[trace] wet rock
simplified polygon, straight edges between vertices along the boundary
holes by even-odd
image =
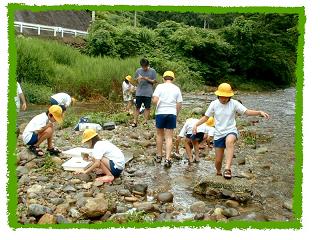
[[[140,192],[146,194],[148,187],[148,185],[146,184],[136,184],[134,185],[132,190],[138,192]]]
[[[233,220],[248,221],[267,221],[267,217],[265,215],[258,213],[252,212],[254,213],[248,213],[234,217],[229,218],[229,220]]]
[[[107,211],[101,218],[100,220],[103,221],[107,221],[110,217],[112,215],[110,211]]]
[[[263,154],[267,152],[268,152],[268,148],[266,147],[261,147],[257,149],[256,148],[256,153],[259,154]]]
[[[206,211],[206,206],[204,202],[203,201],[199,201],[194,203],[190,206],[190,211],[193,213],[205,213]]]
[[[287,209],[288,210],[292,211],[293,207],[293,205],[292,200],[288,200],[283,203],[283,207]]]
[[[30,177],[26,176],[28,175],[23,175],[19,180],[19,185],[22,185],[30,182]]]
[[[57,214],[63,215],[67,215],[69,209],[69,205],[68,203],[65,203],[58,205],[56,208],[54,213]]]
[[[46,213],[40,218],[40,219],[38,223],[39,224],[55,224],[57,223],[56,218],[56,217],[50,214]]]
[[[141,211],[150,212],[154,210],[153,204],[149,202],[135,202],[133,205],[133,207],[137,208],[138,211]]]
[[[104,183],[105,182],[99,181],[95,181],[93,184],[93,186],[98,187],[102,186]]]
[[[125,197],[124,199],[129,202],[136,202],[140,200],[136,197],[132,196],[133,197]]]
[[[126,206],[117,206],[116,209],[116,213],[123,213],[129,210],[128,209]]]
[[[127,189],[120,189],[118,192],[119,195],[121,196],[130,197],[131,196],[131,192]]]
[[[62,159],[56,156],[52,156],[54,157],[51,157],[52,162],[53,162],[58,166],[62,165],[64,162]]]
[[[121,178],[116,178],[112,181],[112,185],[121,185],[122,183],[122,182]]]
[[[25,147],[19,154],[20,161],[26,160],[24,161],[30,161],[36,158],[36,156],[27,149]]]
[[[222,214],[227,217],[230,218],[230,217],[234,217],[240,214],[238,212],[236,209],[232,208],[225,208],[227,209],[223,209]]]
[[[79,184],[82,182],[80,179],[79,179],[71,179],[70,182],[72,184],[76,184],[74,185]]]
[[[76,192],[77,191],[73,186],[69,185],[65,186],[62,190],[65,192]]]
[[[38,204],[30,204],[28,208],[28,215],[30,216],[34,216],[36,217],[44,215],[46,213],[52,213],[52,209],[42,205]]]
[[[88,198],[86,203],[83,209],[86,216],[90,218],[94,218],[102,216],[108,211],[108,202],[106,199],[98,198]]]
[[[73,218],[77,219],[81,217],[81,213],[75,208],[73,207],[74,208],[70,208],[69,213],[69,215]]]
[[[83,174],[76,175],[75,178],[80,179],[82,181],[86,182],[90,182],[91,180],[91,179],[90,175],[86,174],[83,173]]]
[[[252,193],[251,187],[251,183],[244,179],[240,178],[234,178],[231,180],[226,180],[216,176],[214,177],[209,177],[202,180],[194,186],[193,191],[198,194],[204,195],[212,198],[213,197],[218,199],[227,197],[240,202],[245,202],[251,199]]]
[[[159,193],[157,196],[157,200],[162,203],[173,202],[173,197],[174,197],[172,193],[168,192],[161,192],[163,193]]]
[[[59,224],[63,224],[70,223],[68,219],[67,219],[62,215],[58,214],[57,216],[56,214],[56,222]]]
[[[28,187],[27,193],[30,194],[32,193],[37,194],[41,193],[43,191],[43,187],[41,185],[37,184],[34,184],[36,185],[32,185],[29,189]]]
[[[227,199],[226,204],[227,207],[236,208],[240,205],[239,202],[232,200],[228,200]]]
[[[17,176],[20,177],[23,175],[28,174],[29,170],[27,167],[23,166],[18,166],[17,169]]]
[[[198,213],[194,216],[194,220],[203,220],[204,218],[204,214],[202,213]]]
[[[63,203],[64,201],[64,199],[60,198],[53,198],[49,200],[51,201],[50,202],[55,205],[58,205]]]

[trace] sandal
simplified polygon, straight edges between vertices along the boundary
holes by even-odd
[[[31,145],[30,147],[29,145],[29,150],[37,156],[41,157],[45,155],[44,154],[42,150],[38,147],[34,146],[36,145]]]
[[[51,156],[52,155],[58,156],[61,152],[59,149],[55,148],[49,148],[51,149],[48,148],[47,150]]]
[[[223,175],[225,179],[231,179],[232,177],[231,170],[229,169],[225,169],[224,174]]]
[[[161,163],[162,159],[162,156],[156,156],[154,159],[156,163]]]
[[[170,168],[172,164],[172,161],[167,159],[166,159],[164,163],[164,165],[166,168]]]
[[[137,123],[133,123],[132,125],[131,123],[131,127],[137,127]]]

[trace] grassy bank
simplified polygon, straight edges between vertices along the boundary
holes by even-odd
[[[16,39],[17,57],[17,79],[21,81],[28,101],[34,103],[44,103],[52,93],[59,92],[67,92],[81,100],[98,99],[102,96],[114,100],[121,98],[121,85],[124,78],[127,74],[133,75],[136,69],[139,65],[139,57],[123,59],[104,57],[91,57],[84,55],[72,48],[54,41],[48,41],[32,38],[20,37]]]

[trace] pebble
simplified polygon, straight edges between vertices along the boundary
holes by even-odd
[[[129,202],[136,202],[140,200],[136,197],[132,196],[133,197],[125,197],[124,199]]]
[[[28,215],[38,217],[36,216],[41,216],[45,214],[46,213],[52,213],[52,209],[42,205],[38,204],[30,204],[28,208]]]
[[[58,224],[63,224],[70,223],[68,219],[66,219],[63,215],[57,214],[56,216],[56,220]]]
[[[50,202],[55,205],[58,205],[63,203],[65,201],[61,198],[54,198],[50,199]]]
[[[17,176],[20,177],[26,174],[28,174],[29,170],[27,167],[23,166],[18,166],[16,170],[17,172]]]
[[[98,187],[102,186],[104,183],[105,182],[99,181],[95,181],[93,184],[93,186]]]
[[[129,209],[125,206],[117,206],[116,209],[116,213],[123,213],[127,211]]]
[[[86,203],[83,209],[85,215],[90,218],[94,218],[103,216],[108,210],[108,202],[106,199],[98,198],[88,198]]]
[[[136,184],[133,186],[133,190],[137,192],[147,193],[146,192],[148,188],[148,185],[147,184],[139,183],[140,184]]]
[[[94,182],[90,182],[86,183],[82,185],[84,189],[90,189],[92,187],[93,183]]]
[[[135,202],[133,205],[133,207],[137,208],[138,211],[141,211],[150,212],[154,210],[154,207],[152,203],[148,202]]]
[[[204,202],[203,201],[199,201],[194,203],[190,206],[190,211],[193,213],[205,213],[206,211],[206,206]]]
[[[121,178],[116,178],[112,181],[112,185],[121,185],[122,183],[122,182]]]
[[[40,218],[40,219],[38,223],[39,224],[55,224],[57,223],[56,218],[56,217],[50,214],[46,213]]]
[[[121,196],[130,197],[131,196],[131,192],[127,189],[120,189],[118,192],[119,195]]]
[[[240,214],[238,212],[236,209],[232,208],[225,208],[227,209],[223,209],[222,214],[227,217],[230,218],[230,217],[234,217]]]
[[[292,211],[293,207],[292,200],[288,200],[283,203],[283,207],[287,209],[288,210]]]
[[[228,207],[235,208],[239,206],[240,205],[239,202],[238,202],[234,200],[227,200],[226,203],[227,208]]]
[[[72,218],[76,218],[77,219],[81,217],[81,215],[79,211],[75,208],[73,207],[74,208],[70,208],[69,213]]]
[[[69,205],[68,203],[64,203],[59,205],[58,205],[55,210],[54,213],[57,214],[66,215],[68,213]]]
[[[261,147],[257,149],[256,148],[256,153],[259,154],[263,154],[267,152],[268,152],[268,148],[266,147]]]
[[[67,192],[76,192],[77,190],[73,187],[74,186],[68,185],[62,189],[64,190],[62,191]]]
[[[71,179],[70,182],[72,184],[80,184],[82,181],[79,179]]]
[[[215,207],[214,214],[217,215],[222,215],[223,209],[224,208],[218,208],[220,207],[216,208]]]
[[[64,162],[62,159],[56,156],[52,156],[54,157],[51,157],[52,162],[53,162],[57,165],[62,165]]]
[[[169,192],[161,192],[163,193],[159,193],[157,196],[157,200],[162,203],[173,202],[173,198],[174,198],[173,194]]]

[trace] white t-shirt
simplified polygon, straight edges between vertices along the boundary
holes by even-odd
[[[240,114],[244,114],[247,109],[247,108],[237,101],[232,99],[227,103],[223,105],[218,99],[216,100],[211,102],[205,114],[208,117],[214,116],[215,120],[215,124],[214,139],[216,140],[221,138],[232,132],[236,133],[238,136],[238,132],[236,127],[236,123],[235,116],[236,112]]]
[[[65,107],[69,107],[71,103],[71,98],[68,94],[64,93],[56,93],[58,94],[54,94],[54,95],[50,97],[54,99],[58,102],[59,105],[64,105]]]
[[[28,124],[24,130],[23,135],[23,140],[26,145],[30,140],[32,136],[33,132],[38,131],[44,127],[46,126],[49,121],[49,119],[46,113],[41,113],[33,118]]]
[[[198,119],[192,118],[188,118],[190,119],[187,119],[179,134],[180,137],[184,137],[188,134],[192,134],[192,129],[194,125],[198,122]],[[204,123],[197,127],[197,132],[205,133],[209,133],[210,129],[211,128]]]
[[[17,81],[17,94],[15,98],[14,97],[15,101],[17,110],[19,113],[20,107],[20,97],[19,95],[23,93],[21,87],[19,83]]]
[[[97,160],[101,160],[103,156],[114,162],[116,168],[120,170],[123,170],[125,166],[125,159],[124,155],[120,149],[109,141],[107,140],[102,140],[95,143],[92,153],[92,157],[96,159]]]
[[[123,80],[122,87],[123,94],[126,94],[131,93],[130,90],[133,89],[133,85],[129,82],[128,84],[124,81]]]
[[[159,99],[156,110],[156,115],[163,114],[170,114],[177,115],[177,112],[176,107],[177,103],[181,103],[183,101],[181,92],[179,88],[175,84],[171,83],[158,84],[153,94],[153,96],[159,97]]]

